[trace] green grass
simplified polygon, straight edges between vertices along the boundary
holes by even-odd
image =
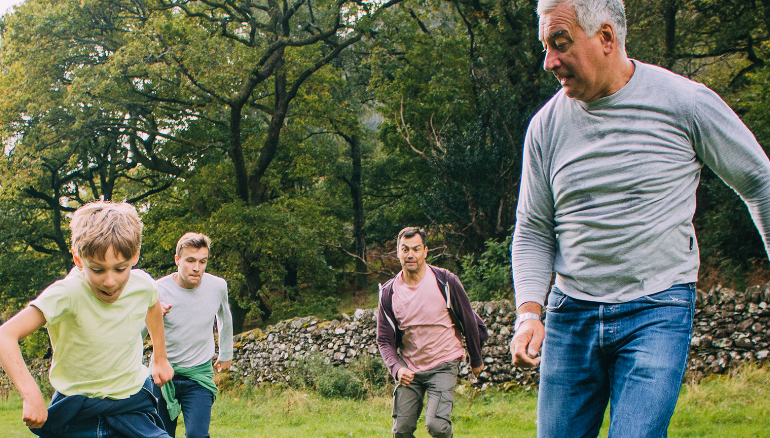
[[[247,391],[232,391],[220,395],[215,404],[212,419],[211,435],[218,438],[263,437],[275,438],[314,437],[390,437],[390,425],[391,397],[387,392],[361,401],[333,399],[325,399],[315,394],[291,389],[274,387]],[[682,390],[669,432],[669,437],[770,437],[770,372],[769,368],[745,367],[730,376],[715,376],[696,385],[686,385]],[[535,437],[536,393],[521,390],[505,393],[494,391],[478,393],[465,385],[458,388],[453,416],[455,436],[459,438]],[[6,400],[0,400],[0,426],[3,438],[32,437],[21,422],[21,399],[14,393]],[[416,436],[422,438],[428,438],[422,417]],[[181,420],[176,436],[185,437]],[[606,419],[600,437],[607,437]]]

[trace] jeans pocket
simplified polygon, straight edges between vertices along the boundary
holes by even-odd
[[[566,302],[568,297],[564,294],[555,286],[553,286],[548,296],[546,307],[546,311],[553,312],[559,310]]]
[[[677,284],[664,291],[644,296],[640,298],[644,302],[652,304],[670,305],[677,306],[688,307],[693,304],[695,297],[695,287],[694,283],[689,283],[685,284]]]

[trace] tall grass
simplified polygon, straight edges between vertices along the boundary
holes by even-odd
[[[388,388],[373,392],[364,399],[327,399],[317,393],[284,386],[268,386],[257,389],[239,389],[222,392],[215,403],[212,418],[211,436],[219,438],[365,437],[390,437],[392,399]],[[770,369],[750,365],[745,366],[726,376],[716,376],[703,380],[700,384],[683,386],[669,432],[669,437],[770,437]],[[452,418],[456,438],[535,437],[536,395],[533,391],[518,390],[506,393],[495,391],[478,392],[465,384],[458,387]],[[21,400],[15,391],[6,401],[0,400],[0,436],[11,438],[32,436],[21,421]],[[416,436],[422,438],[428,437],[421,418]],[[181,420],[176,436],[185,437]],[[600,436],[607,437],[606,420]]]

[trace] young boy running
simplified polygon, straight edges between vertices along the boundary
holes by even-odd
[[[40,437],[106,437],[167,438],[156,412],[156,400],[152,395],[148,369],[142,364],[143,344],[141,337],[143,322],[147,326],[155,347],[152,368],[152,378],[156,384],[163,385],[173,377],[173,370],[166,356],[162,316],[155,282],[146,272],[131,269],[138,261],[141,242],[142,224],[134,207],[125,203],[95,202],[84,205],[75,212],[71,222],[73,259],[76,266],[65,278],[50,285],[27,307],[0,327],[0,364],[19,391],[23,399],[23,422]],[[44,325],[48,330],[53,350],[49,380],[56,391],[48,409],[39,389],[23,361],[18,342]]]

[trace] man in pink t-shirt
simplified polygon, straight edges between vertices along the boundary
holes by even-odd
[[[446,270],[428,265],[426,261],[428,249],[425,243],[425,231],[416,227],[407,227],[399,233],[397,251],[403,270],[380,288],[377,339],[379,349],[384,361],[397,383],[394,395],[393,432],[395,438],[412,438],[422,409],[424,396],[427,391],[426,425],[430,436],[447,438],[453,436],[450,417],[453,406],[454,392],[460,361],[466,359],[461,337],[465,336],[472,373],[477,377],[483,368],[481,348],[488,335],[484,323],[472,309],[468,297],[458,277]]]

